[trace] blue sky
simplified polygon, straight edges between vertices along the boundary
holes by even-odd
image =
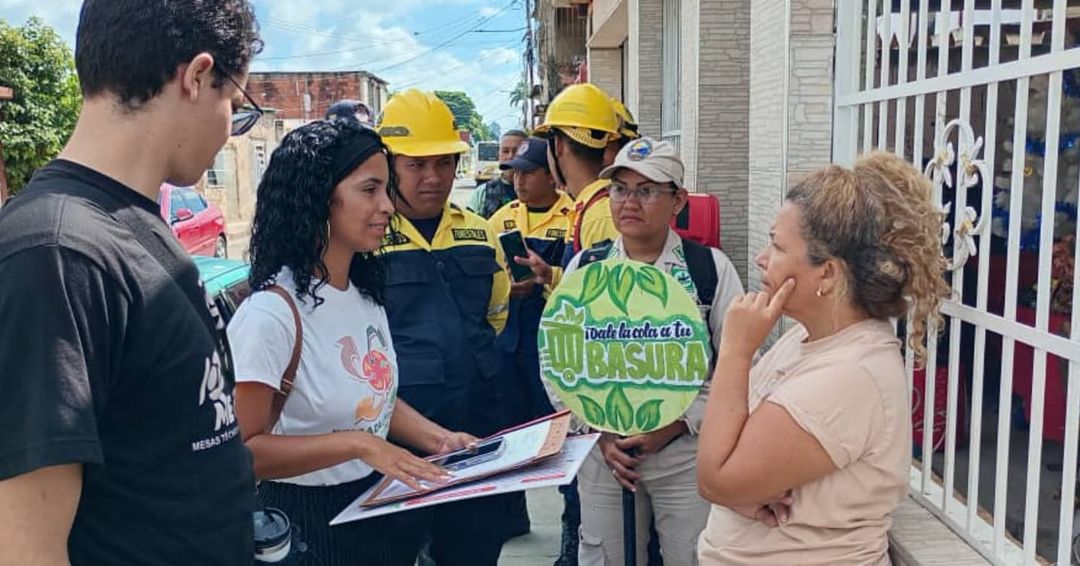
[[[253,64],[253,70],[314,71],[337,70],[367,70],[389,81],[392,90],[414,87],[429,90],[464,90],[472,97],[486,122],[497,121],[505,129],[519,126],[520,109],[509,106],[509,93],[522,75],[522,55],[525,20],[523,0],[254,0],[266,47]],[[19,26],[31,15],[38,15],[55,29],[73,47],[80,0],[0,0],[0,18]]]

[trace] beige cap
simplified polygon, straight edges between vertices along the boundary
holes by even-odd
[[[610,179],[622,168],[632,170],[654,182],[663,183],[672,183],[681,188],[683,184],[684,167],[673,145],[666,141],[656,141],[652,138],[642,137],[625,145],[617,155],[613,164],[605,169],[600,174],[601,179]]]

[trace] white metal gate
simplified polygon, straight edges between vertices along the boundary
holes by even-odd
[[[1079,239],[1076,206],[1080,172],[1080,68],[1080,1],[998,0],[838,0],[833,152],[836,163],[851,164],[859,153],[875,150],[893,151],[926,170],[949,221],[942,240],[952,261],[953,298],[942,306],[946,319],[941,353],[936,340],[929,340],[930,358],[924,373],[915,373],[909,351],[908,374],[923,411],[914,419],[923,436],[911,473],[911,494],[988,558],[997,564],[1072,563],[1080,394],[1080,305],[1070,288],[1080,287],[1080,271],[1066,269]],[[945,387],[935,387],[940,368],[947,381]],[[935,439],[935,422],[945,431]]]

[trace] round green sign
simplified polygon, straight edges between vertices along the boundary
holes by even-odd
[[[542,376],[567,408],[593,428],[628,436],[656,430],[673,422],[684,413],[696,397],[709,369],[710,349],[708,330],[693,299],[676,279],[652,266],[629,260],[607,260],[591,264],[566,276],[550,297],[545,307],[538,337]]]

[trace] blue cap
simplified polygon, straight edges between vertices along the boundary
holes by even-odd
[[[499,167],[502,170],[512,169],[522,171],[532,171],[541,168],[548,169],[547,146],[547,141],[537,137],[530,137],[523,142],[514,158],[507,162],[501,163]]]
[[[328,109],[326,116],[327,121],[337,118],[357,120],[362,123],[370,123],[372,120],[371,112],[367,105],[357,100],[339,100],[331,105]]]

